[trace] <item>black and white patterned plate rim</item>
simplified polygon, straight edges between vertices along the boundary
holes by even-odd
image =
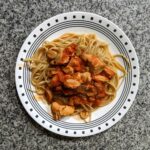
[[[138,60],[134,49],[130,41],[123,31],[114,24],[105,18],[98,15],[92,13],[80,12],[69,12],[71,13],[66,13],[58,15],[49,19],[45,21],[41,24],[34,30],[33,30],[24,43],[20,51],[17,59],[16,68],[16,85],[19,96],[22,103],[26,110],[33,119],[41,125],[47,129],[56,133],[67,136],[71,136],[75,137],[86,136],[92,135],[103,131],[109,128],[117,122],[123,117],[130,107],[134,99],[138,89],[139,77],[139,69]],[[120,97],[116,104],[110,111],[100,118],[88,123],[69,123],[62,121],[57,122],[53,120],[49,114],[43,109],[35,99],[33,93],[28,91],[31,87],[30,78],[29,80],[30,73],[26,65],[23,61],[23,59],[31,57],[34,52],[41,44],[44,40],[54,33],[70,27],[82,27],[92,29],[97,31],[103,34],[111,40],[114,44],[120,51],[120,53],[124,54],[130,61],[131,65],[131,70],[128,75],[125,79],[125,83],[124,88]],[[23,66],[18,66],[17,63],[23,63]]]

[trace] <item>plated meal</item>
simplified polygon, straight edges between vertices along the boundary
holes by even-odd
[[[50,18],[44,21],[31,32],[24,42],[19,52],[16,63],[15,74],[15,79],[16,87],[20,101],[28,114],[40,125],[46,129],[57,134],[70,137],[83,137],[93,135],[104,131],[116,124],[128,111],[132,104],[138,91],[139,77],[139,64],[136,52],[131,42],[124,32],[116,25],[107,19],[96,14],[85,12],[68,12]]]
[[[91,112],[98,108],[106,105],[112,101],[115,98],[118,87],[119,81],[120,79],[124,78],[127,73],[125,69],[116,59],[116,57],[121,57],[127,61],[123,55],[112,55],[110,51],[107,43],[99,39],[93,34],[84,34],[66,33],[52,41],[45,41],[36,51],[32,57],[25,59],[25,62],[28,62],[29,68],[31,72],[31,80],[37,94],[43,95],[48,104],[50,105],[53,117],[54,120],[58,120],[63,117],[78,114],[80,118],[86,121],[88,117],[90,121]],[[118,71],[122,72],[121,76],[118,75]]]

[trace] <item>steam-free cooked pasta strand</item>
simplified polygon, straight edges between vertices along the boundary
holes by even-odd
[[[129,70],[126,70],[122,64],[117,60],[118,57],[124,59],[130,69],[130,64],[128,60],[125,56],[121,54],[114,55],[109,51],[109,46],[106,42],[102,40],[97,38],[95,34],[83,34],[67,33],[51,41],[47,41],[43,42],[41,46],[37,49],[31,58],[24,59],[28,65],[31,72],[31,83],[35,88],[35,92],[44,96],[47,102],[50,106],[52,111],[52,115],[55,120],[58,120],[66,116],[78,115],[87,123],[87,116],[89,121],[91,120],[91,113],[100,107],[107,105],[115,99],[118,89],[123,81]],[[118,71],[122,73],[122,75],[119,75]]]

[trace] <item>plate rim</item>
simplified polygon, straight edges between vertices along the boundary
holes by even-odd
[[[18,54],[16,62],[15,73],[15,82],[18,95],[21,102],[25,110],[26,110],[30,117],[40,125],[46,129],[56,134],[57,134],[70,137],[80,137],[84,137],[94,135],[102,132],[105,131],[110,128],[122,119],[124,116],[129,110],[133,104],[134,99],[135,100],[139,87],[139,81],[140,73],[139,62],[135,49],[132,44],[132,43],[128,37],[124,32],[123,30],[118,27],[119,26],[115,24],[111,21],[104,17],[97,14],[88,12],[80,11],[74,11],[72,12],[67,12],[59,14],[58,14],[55,16],[49,18],[44,21],[34,28],[29,34],[24,41],[18,53]],[[25,108],[28,107],[23,103],[21,95],[19,93],[20,90],[17,83],[18,81],[17,75],[18,69],[17,63],[19,58],[19,55],[27,40],[35,32],[37,28],[43,25],[51,19],[56,19],[54,18],[61,17],[66,15],[70,15],[73,14],[83,14],[93,16],[100,18],[105,21],[110,23],[117,28],[117,29],[130,43],[131,48],[134,52],[134,57],[136,57],[136,63],[138,68],[137,69],[137,74],[138,78],[136,78],[136,87],[135,94],[134,94],[132,99],[133,99],[131,103],[126,111],[124,115],[120,116],[122,117],[117,120],[119,121],[117,121],[109,127],[102,130],[93,134],[94,133],[89,134],[79,135],[79,136],[76,134],[77,135],[71,134],[63,134],[62,132],[58,132],[46,127],[40,122],[35,118],[34,118],[29,109]],[[64,20],[63,22],[65,22]],[[128,94],[129,96],[129,93]]]

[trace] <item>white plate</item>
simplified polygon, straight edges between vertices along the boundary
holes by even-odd
[[[64,13],[53,17],[45,21],[33,30],[27,38],[22,46],[17,59],[16,66],[15,74],[17,91],[21,101],[25,109],[32,118],[39,124],[48,130],[61,135],[75,137],[89,136],[95,134],[99,133],[109,128],[119,121],[123,117],[130,107],[134,99],[138,89],[139,79],[139,68],[138,59],[135,51],[130,41],[123,31],[120,28],[110,21],[98,15],[92,13],[82,12],[71,12],[67,13]],[[99,109],[92,113],[92,121],[88,123],[83,123],[81,120],[74,117],[67,117],[59,121],[54,121],[50,115],[49,116],[50,108],[44,102],[40,101],[36,101],[34,93],[28,90],[29,89],[33,88],[31,84],[30,77],[31,74],[27,66],[23,61],[23,59],[31,57],[36,50],[41,44],[44,40],[50,40],[54,39],[67,32],[82,33],[94,33],[103,40],[107,41],[112,52],[112,53],[116,54],[120,53],[126,56],[129,60],[131,64],[131,69],[117,93],[117,96],[113,102],[106,106]],[[126,69],[127,67],[123,60],[118,60],[123,64]]]

